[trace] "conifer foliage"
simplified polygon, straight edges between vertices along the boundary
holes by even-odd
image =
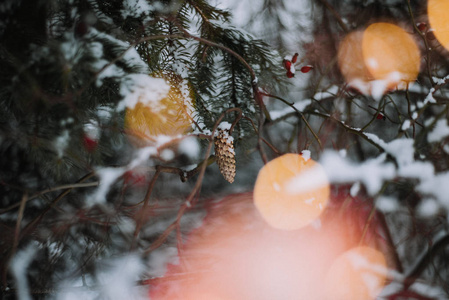
[[[146,299],[150,291],[168,295],[188,266],[204,266],[189,246],[183,257],[188,232],[197,227],[206,211],[220,222],[205,218],[213,231],[203,226],[191,240],[207,236],[220,245],[216,232],[227,234],[233,230],[259,238],[259,228],[267,228],[246,194],[231,195],[220,203],[217,195],[253,190],[259,168],[285,153],[302,153],[301,161],[316,161],[327,177],[325,208],[319,207],[322,222],[308,223],[306,230],[289,233],[266,229],[274,242],[324,230],[339,242],[333,222],[344,228],[348,244],[375,248],[387,267],[382,297],[393,299],[412,297],[419,299],[449,297],[448,228],[449,134],[447,84],[449,80],[448,51],[438,29],[444,22],[434,20],[442,0],[408,1],[267,0],[244,6],[248,1],[225,1],[246,10],[238,15],[249,22],[236,29],[231,13],[213,0],[6,0],[0,4],[0,295],[5,299],[72,299],[89,292],[88,299]],[[304,176],[282,186],[276,181],[266,190],[285,195],[288,209],[280,209],[280,220],[293,209],[299,187],[316,188],[315,176]],[[283,178],[282,168],[295,167],[282,165],[276,175],[266,172],[266,179]],[[239,216],[228,227],[223,211]],[[306,257],[317,256],[312,251],[295,244]],[[303,208],[315,200],[305,196]],[[248,216],[259,218],[256,228]],[[208,270],[194,270],[201,278]]]
[[[148,198],[141,204],[131,192],[139,185],[147,186],[150,173],[155,181],[160,172],[177,171],[184,182],[203,170],[197,156],[191,162],[200,166],[189,172],[181,171],[192,151],[187,148],[185,158],[179,158],[177,148],[186,136],[201,135],[204,139],[213,141],[212,131],[218,120],[233,122],[240,113],[251,119],[255,117],[260,108],[255,100],[256,82],[277,82],[280,69],[276,61],[278,57],[261,41],[229,25],[229,12],[213,7],[206,1],[92,1],[88,0],[56,1],[6,1],[1,4],[0,45],[0,135],[1,221],[2,225],[1,250],[2,291],[11,298],[20,286],[14,279],[15,274],[11,271],[13,258],[27,246],[37,249],[29,269],[34,275],[28,285],[34,290],[52,289],[59,278],[68,278],[70,272],[89,274],[95,258],[148,247],[157,232],[142,237],[139,233],[140,227],[148,221]],[[137,221],[136,230],[130,234],[119,233],[116,238],[123,241],[115,245],[117,226],[121,218]],[[252,137],[255,129],[248,123],[236,127],[235,134],[241,137]],[[163,161],[173,164],[165,169],[154,166]],[[147,166],[143,172],[134,170],[139,166]],[[180,120],[189,124],[186,128],[179,125]]]

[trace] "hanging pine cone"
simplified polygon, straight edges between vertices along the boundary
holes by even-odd
[[[234,153],[233,138],[229,134],[229,130],[224,129],[219,129],[214,141],[215,145],[215,151],[216,161],[218,165],[220,171],[223,176],[228,182],[233,183],[235,176],[236,172],[235,151]]]

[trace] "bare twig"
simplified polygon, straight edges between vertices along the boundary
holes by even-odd
[[[404,282],[404,289],[408,289],[419,277],[422,272],[426,269],[433,259],[438,252],[446,248],[449,244],[449,234],[447,234],[434,243],[432,247],[425,252],[420,258],[415,266],[406,274],[406,278]]]
[[[301,118],[304,122],[309,130],[312,134],[318,143],[321,149],[323,149],[323,147],[321,141],[318,136],[314,131],[311,126],[308,122],[303,113],[297,109],[294,105],[294,103],[292,103],[278,96],[273,95],[265,93],[262,93],[263,95],[279,100],[284,103],[291,107]]]
[[[98,186],[99,182],[97,181],[95,182],[82,183],[68,184],[50,188],[36,193],[26,199],[27,202],[34,199],[39,197],[47,193],[48,193],[64,189],[70,189],[87,187],[91,187]],[[0,214],[2,214],[14,209],[20,206],[22,202],[20,202],[11,205],[4,209],[0,210]]]
[[[325,0],[318,0],[333,14],[341,28],[342,28],[344,32],[349,32],[349,30],[346,25],[343,21],[340,15],[335,9],[335,8],[331,5]]]
[[[171,223],[157,239],[152,243],[150,247],[146,249],[143,253],[143,255],[147,255],[154,250],[160,247],[165,241],[174,229],[176,229],[182,217],[187,210],[194,206],[193,200],[196,194],[200,191],[202,184],[207,164],[208,163],[203,163],[199,171],[199,175],[195,185],[184,203],[180,208],[176,217],[175,221]],[[205,155],[206,159],[205,160],[206,162],[208,157],[209,159],[214,143],[213,137],[218,127],[225,115],[231,112],[241,110],[237,108],[230,108],[221,114],[215,123],[212,132]]]

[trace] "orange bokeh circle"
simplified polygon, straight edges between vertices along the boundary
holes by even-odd
[[[326,276],[325,281],[327,299],[342,300],[364,300],[375,299],[385,284],[387,267],[385,258],[382,253],[372,248],[365,246],[357,247],[345,252],[334,261]]]
[[[300,155],[296,154],[286,154],[271,161],[264,166],[260,171],[257,178],[254,189],[254,202],[256,207],[266,222],[276,229],[293,230],[298,229],[308,225],[319,217],[324,210],[328,201],[330,190],[329,184],[323,168],[317,163],[311,159],[307,160]]]
[[[364,31],[362,45],[363,56],[366,66],[375,79],[380,80],[384,80],[388,82],[389,88],[398,85],[398,88],[406,88],[408,83],[416,80],[420,66],[420,53],[417,44],[410,34],[406,32],[399,26],[389,23],[383,23],[382,22],[372,24]]]
[[[338,61],[341,72],[350,86],[355,88],[365,95],[370,95],[377,99],[381,97],[384,93],[395,88],[404,89],[412,82],[416,80],[420,67],[420,54],[418,46],[412,36],[406,32],[399,26],[389,23],[380,22],[372,24],[363,31],[355,31],[348,34],[340,44],[338,52]]]
[[[357,89],[364,94],[370,94],[370,81],[375,80],[368,70],[364,61],[363,53],[362,49],[363,31],[354,31],[347,35],[340,44],[338,52],[338,61],[340,70],[349,85]]]
[[[428,16],[431,27],[434,31],[435,36],[442,46],[448,50],[449,50],[449,24],[447,15],[449,10],[449,0],[428,0]]]

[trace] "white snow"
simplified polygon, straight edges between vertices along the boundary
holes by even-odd
[[[229,130],[231,128],[232,124],[228,122],[221,122],[217,128],[223,130]]]
[[[125,73],[123,69],[114,64],[112,64],[108,61],[104,59],[100,59],[95,62],[94,61],[91,65],[95,72],[98,72],[96,82],[96,86],[99,87],[102,85],[104,79],[107,78],[119,78],[124,77]]]
[[[316,165],[302,172],[285,183],[285,187],[284,188],[287,193],[294,195],[299,194],[303,194],[330,184],[325,171],[318,163]]]
[[[165,248],[160,248],[155,250],[150,253],[149,260],[148,265],[149,263],[149,268],[148,272],[153,276],[163,276],[166,272],[167,263],[171,263],[175,264],[175,261],[178,257],[178,251],[176,247],[167,247]]]
[[[53,145],[57,153],[58,157],[58,158],[62,158],[64,154],[65,150],[69,144],[70,140],[70,137],[69,132],[66,128],[65,130],[63,130],[60,136],[59,136],[54,140]]]
[[[360,182],[357,182],[353,184],[350,189],[350,195],[353,197],[355,197],[358,193],[360,190],[361,185]]]
[[[427,198],[428,199],[423,199],[419,204],[417,208],[418,215],[425,218],[431,218],[438,214],[439,211],[441,206],[435,199]]]
[[[401,129],[404,131],[410,128],[411,124],[411,121],[409,120],[405,120],[402,125]]]
[[[438,102],[434,99],[433,94],[435,91],[435,89],[433,88],[431,88],[423,103],[424,105],[428,103],[436,103]]]
[[[153,6],[149,5],[147,1],[143,0],[124,0],[123,3],[123,8],[121,12],[121,14],[124,19],[128,17],[128,16],[132,17],[137,18],[143,15],[146,15],[153,10]]]
[[[125,98],[118,104],[117,108],[119,111],[127,108],[133,109],[138,102],[151,107],[152,111],[156,113],[162,108],[160,105],[159,101],[165,97],[166,97],[171,87],[166,83],[164,79],[151,77],[145,74],[129,74],[123,80],[120,89],[120,94]]]
[[[163,160],[168,161],[172,161],[170,160],[174,159],[175,155],[174,151],[170,149],[163,149],[160,154],[160,156]]]
[[[449,127],[446,119],[441,119],[436,122],[435,126],[431,132],[429,132],[428,137],[428,142],[431,143],[435,142],[439,142],[443,139],[449,136]]]
[[[312,98],[318,101],[331,97],[335,97],[338,93],[340,88],[337,85],[333,85],[324,91],[318,92]]]
[[[390,213],[398,211],[400,207],[400,205],[396,198],[392,197],[384,196],[382,196],[377,198],[375,204],[377,209],[382,212],[386,213]]]
[[[122,167],[118,168],[106,167],[96,170],[96,174],[99,178],[100,183],[98,187],[92,196],[87,198],[87,203],[90,207],[90,205],[98,204],[102,204],[106,202],[106,196],[108,192],[111,185],[121,176],[126,172],[126,169]]]
[[[99,125],[97,121],[93,119],[91,119],[88,123],[84,124],[83,129],[86,135],[87,136],[93,140],[98,140],[100,136],[101,131],[100,130]]]
[[[449,172],[443,172],[436,175],[432,177],[428,177],[424,180],[417,186],[417,190],[426,195],[433,196],[439,203],[441,205],[447,210],[449,210],[449,197],[448,199],[449,191]]]
[[[290,106],[283,109],[282,110],[270,111],[270,115],[273,121],[281,118],[289,114],[297,112],[296,111],[296,110],[300,112],[304,111],[305,108],[312,103],[312,100],[308,99],[304,100],[302,100],[293,104],[294,108],[290,107]]]
[[[138,297],[136,293],[135,286],[140,274],[144,271],[144,266],[137,255],[130,255],[110,261],[110,267],[103,270],[100,269],[97,276],[97,279],[102,286],[101,291],[102,296],[110,300],[132,299]]]
[[[384,181],[389,180],[394,178],[396,174],[394,165],[390,163],[385,162],[386,155],[384,154],[375,159],[369,159],[361,163],[352,162],[340,156],[337,152],[326,150],[321,157],[320,162],[325,170],[330,182],[337,183],[347,183],[361,181],[364,185],[369,195],[374,195],[379,191],[382,186]]]
[[[140,166],[152,156],[157,154],[157,148],[153,146],[150,146],[139,149],[135,154],[134,159],[130,162],[126,168],[126,170],[130,170]]]
[[[305,150],[301,151],[301,154],[303,158],[306,162],[311,158],[311,151],[309,150]]]
[[[446,76],[442,78],[435,77],[433,76],[432,78],[434,82],[438,85],[444,85],[449,78],[449,75]]]
[[[32,243],[25,248],[25,249],[18,251],[12,260],[10,267],[11,273],[15,279],[18,296],[18,299],[23,300],[32,300],[30,293],[28,283],[27,273],[27,269],[31,263],[33,259],[38,247],[35,243]]]
[[[189,159],[195,159],[199,156],[200,152],[200,147],[198,142],[196,138],[192,137],[186,137],[188,138],[184,138],[179,144],[178,147],[178,151],[182,154],[186,155]]]

